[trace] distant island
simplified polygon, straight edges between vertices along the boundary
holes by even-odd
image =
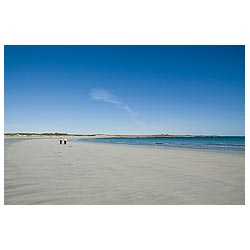
[[[56,137],[60,136],[77,137],[90,138],[88,137],[95,138],[170,138],[183,137],[188,138],[186,137],[195,138],[209,138],[220,137],[222,136],[214,135],[177,135],[165,134],[145,135],[119,135],[99,134],[73,134],[54,132],[56,133],[5,133],[4,136],[9,137]]]

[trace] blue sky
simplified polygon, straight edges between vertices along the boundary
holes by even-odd
[[[245,81],[245,50],[244,46],[5,46],[5,132],[60,132],[89,134],[96,133],[119,134],[189,134],[244,135],[245,111],[244,103]]]

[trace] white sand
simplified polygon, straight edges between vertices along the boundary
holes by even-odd
[[[59,145],[58,139],[34,139],[13,143],[5,147],[5,204],[241,204],[245,203],[244,155],[181,150],[173,150],[154,148],[143,148],[132,146],[104,144],[71,142],[67,145]]]

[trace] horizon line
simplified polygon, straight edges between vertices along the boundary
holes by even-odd
[[[45,134],[51,135],[56,134],[61,135],[59,134],[66,135],[71,135],[88,136],[99,135],[118,136],[162,136],[160,135],[165,136],[245,136],[245,133],[244,135],[226,134],[228,135],[216,134],[170,134],[166,133],[148,134],[118,134],[100,133],[75,133],[57,132],[4,132],[4,135],[11,134],[19,134],[23,135],[27,134],[42,135],[47,135]]]

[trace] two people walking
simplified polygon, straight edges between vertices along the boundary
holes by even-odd
[[[67,139],[65,137],[64,139],[61,137],[60,136],[60,141],[59,141],[61,145],[64,141],[64,144],[67,144]]]

